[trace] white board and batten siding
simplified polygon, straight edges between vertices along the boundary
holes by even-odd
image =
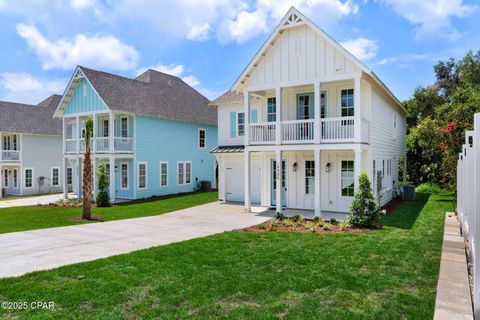
[[[301,25],[296,27],[292,27],[283,31],[278,37],[258,65],[256,69],[248,79],[245,84],[246,87],[264,87],[270,84],[272,88],[278,85],[284,85],[317,80],[337,76],[344,76],[351,75],[351,78],[360,73],[360,69],[355,65],[351,59],[337,49],[314,30],[307,25]]]

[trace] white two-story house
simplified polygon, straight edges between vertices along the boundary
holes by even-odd
[[[36,105],[7,102],[0,102],[0,186],[0,196],[19,196],[52,193],[60,193],[63,189],[61,173],[62,157],[62,125],[60,119],[53,119],[53,114],[61,96],[53,95]]]
[[[390,201],[397,191],[399,166],[406,166],[406,111],[400,102],[378,77],[366,66],[296,9],[292,7],[233,85],[230,91],[211,103],[218,108],[219,146],[212,151],[216,155],[219,166],[219,198],[223,201],[243,202],[249,211],[252,203],[275,208],[278,213],[284,208],[313,210],[318,217],[322,211],[347,213],[357,187],[357,174],[365,168],[373,182],[373,188],[381,205]]]

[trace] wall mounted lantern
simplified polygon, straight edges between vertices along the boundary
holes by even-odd
[[[296,162],[293,164],[293,172],[296,172],[297,170],[297,168],[298,166]]]
[[[325,170],[327,173],[330,172],[331,168],[331,163],[329,162],[328,161],[325,167]]]

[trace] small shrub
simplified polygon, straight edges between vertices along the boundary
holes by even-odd
[[[339,225],[340,230],[344,230],[342,231],[346,230],[351,227],[351,226],[348,221],[344,220],[346,221],[341,221],[339,224]]]
[[[291,219],[292,221],[297,222],[302,222],[304,220],[302,216],[298,214],[294,215]]]
[[[317,223],[322,220],[320,218],[319,216],[315,216],[313,220],[316,224]]]
[[[324,223],[322,227],[323,230],[331,230],[331,224],[327,223]]]
[[[83,207],[82,206],[82,202],[77,200],[78,199],[69,199],[63,200],[65,199],[61,199],[52,204],[52,205],[56,207],[75,208]]]
[[[424,193],[437,194],[442,192],[443,191],[441,187],[437,184],[432,182],[428,182],[422,184],[417,187],[416,187],[415,191],[420,193]]]
[[[331,224],[335,225],[339,222],[334,218],[331,218],[330,221]]]
[[[275,218],[281,221],[285,219],[285,217],[283,213],[279,212],[278,212],[274,215],[274,219]]]
[[[98,207],[108,207],[112,204],[110,204],[109,191],[109,182],[107,178],[107,172],[106,165],[105,163],[101,163],[98,170],[97,177],[97,188],[96,203]]]
[[[378,225],[380,221],[380,216],[381,214],[378,206],[375,200],[371,187],[371,184],[367,173],[364,169],[358,177],[358,182],[359,184],[358,189],[355,193],[354,198],[350,207],[350,211],[351,213],[348,218],[348,222],[354,226],[367,227],[373,227]]]

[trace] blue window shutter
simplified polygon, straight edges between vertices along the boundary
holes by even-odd
[[[258,110],[254,109],[252,110],[251,111],[251,123],[256,123],[257,121],[257,111]]]
[[[236,135],[236,113],[234,112],[230,112],[230,137],[235,137]]]

